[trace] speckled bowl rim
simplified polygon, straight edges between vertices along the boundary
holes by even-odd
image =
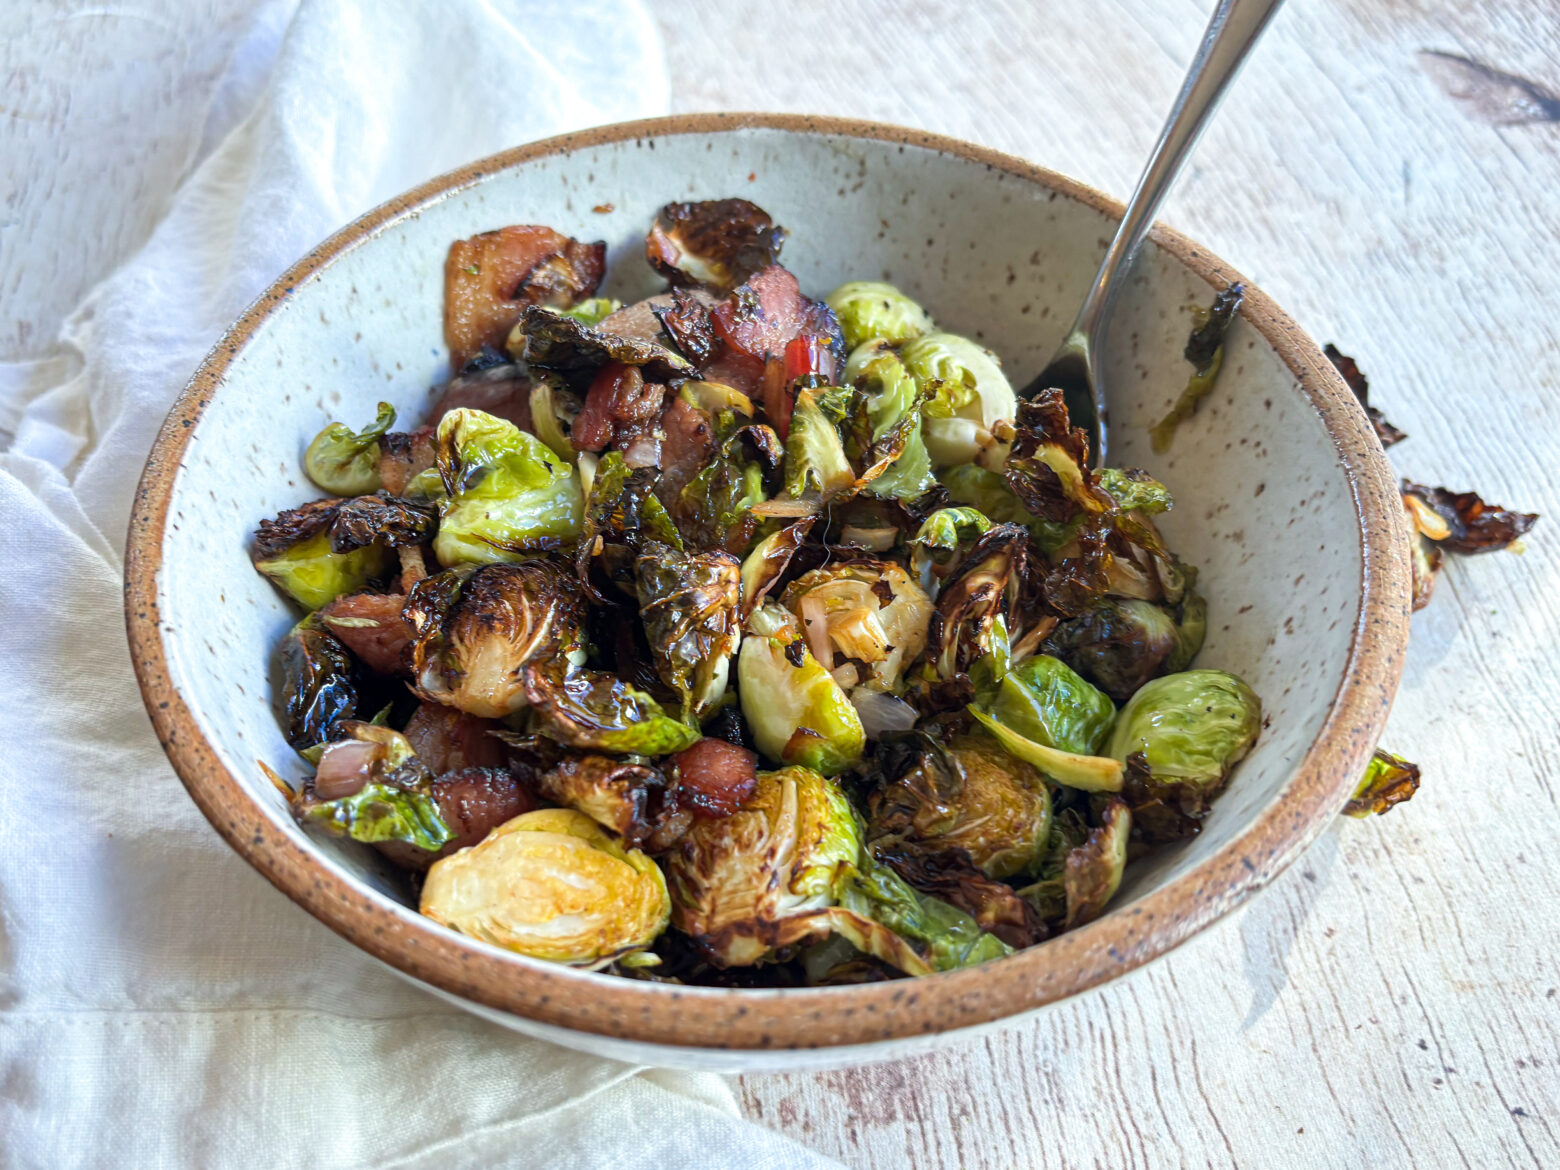
[[[1000,152],[934,134],[853,119],[750,113],[673,116],[601,127],[522,145],[432,180],[363,215],[294,264],[238,319],[208,355],[174,405],[152,448],[134,501],[125,562],[126,619],[133,660],[148,711],[167,755],[195,802],[225,840],[280,890],[346,939],[399,970],[463,999],[562,1028],[652,1044],[740,1050],[806,1049],[871,1043],[971,1027],[1041,1007],[1109,981],[1164,954],[1247,900],[1301,853],[1338,813],[1377,742],[1398,682],[1408,633],[1409,559],[1395,479],[1364,413],[1315,343],[1260,290],[1248,283],[1243,318],[1275,347],[1328,431],[1354,496],[1364,577],[1347,666],[1322,728],[1282,794],[1235,839],[1185,875],[1080,929],[994,963],[920,979],[838,988],[741,991],[644,983],[583,973],[506,954],[458,935],[369,893],[275,826],[216,755],[169,676],[156,592],[171,493],[194,425],[255,331],[313,274],[402,218],[515,164],[617,142],[760,128],[794,133],[854,137],[930,149],[1012,175],[1119,218],[1122,204],[1076,181]],[[1241,277],[1217,258],[1171,229],[1154,228],[1155,242],[1217,289]]]

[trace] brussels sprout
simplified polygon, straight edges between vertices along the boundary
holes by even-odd
[[[878,345],[865,345],[853,352],[847,366],[847,381],[861,389],[856,412],[860,419],[857,427],[862,433],[856,442],[860,449],[861,482],[872,496],[891,499],[915,499],[927,492],[935,483],[923,433],[921,410],[927,395],[910,376],[896,352]]]
[[[828,915],[835,931],[860,949],[912,976],[970,966],[1010,954],[1012,949],[994,935],[984,932],[974,918],[951,904],[915,890],[891,869],[864,853],[856,865],[847,868],[835,886],[840,905]]]
[[[788,568],[797,551],[803,544],[816,520],[815,516],[806,516],[764,537],[746,556],[741,567],[741,610],[744,620],[772,589]]]
[[[1010,488],[1029,511],[1039,517],[1059,523],[1073,521],[1079,512],[1096,515],[1117,510],[1115,500],[1097,484],[1095,476],[1088,470],[1088,443],[1083,431],[1072,426],[1061,390],[1048,387],[1020,405],[1014,424],[1014,437],[1011,453],[1003,472]]]
[[[951,906],[971,917],[977,926],[1011,948],[1024,948],[1045,940],[1050,931],[1034,907],[1006,881],[987,876],[963,848],[937,848],[935,843],[908,842],[901,844],[875,843],[869,850],[877,860],[889,868],[916,892]]]
[[[337,835],[368,844],[401,842],[431,853],[455,838],[430,790],[431,776],[417,758],[407,738],[392,729],[362,722],[344,721],[336,726],[343,738],[324,746],[316,777],[291,804],[299,823],[318,825]]]
[[[904,342],[931,332],[935,327],[931,317],[922,307],[891,284],[872,281],[854,281],[841,285],[824,299],[838,318],[847,348],[853,350],[867,341],[877,339],[893,343]]]
[[[1148,514],[1158,514],[1173,508],[1173,499],[1168,489],[1161,483],[1139,469],[1126,469],[1102,468],[1096,473],[1098,485],[1106,491],[1120,511],[1138,511]]]
[[[609,297],[588,297],[567,308],[560,308],[545,306],[562,315],[592,327],[600,324],[603,320],[623,307],[623,302]]]
[[[1063,876],[1066,906],[1064,929],[1073,929],[1097,918],[1119,888],[1126,863],[1133,817],[1126,803],[1119,798],[1111,797],[1102,812],[1100,827],[1093,829],[1086,840],[1067,854]]]
[[[1040,518],[1029,512],[1011,489],[1003,476],[973,463],[946,469],[939,473],[939,480],[956,502],[976,508],[994,522],[1018,524],[1028,528],[1037,546],[1049,556],[1071,543],[1077,536],[1084,517],[1080,515],[1071,521],[1061,522]]]
[[[800,621],[783,607],[768,601],[751,613],[738,660],[739,689],[743,712],[760,753],[780,763],[798,763],[830,776],[858,761],[865,748],[865,736],[860,717],[840,686],[807,648]]]
[[[304,469],[309,478],[323,490],[339,496],[354,496],[376,491],[381,487],[378,466],[381,452],[379,441],[395,422],[396,412],[390,403],[380,402],[374,422],[359,432],[354,432],[342,422],[332,422],[320,431],[309,444],[304,455]]]
[[[745,199],[727,199],[666,204],[657,214],[646,239],[646,255],[652,267],[673,285],[701,284],[723,291],[731,290],[757,272],[777,262],[787,233],[761,208]]]
[[[433,551],[443,565],[514,561],[535,550],[553,548],[580,535],[583,496],[574,470],[534,436],[505,421],[479,411],[459,408],[443,416],[437,429],[438,469],[449,498],[441,502],[441,518]]]
[[[1065,752],[1086,755],[1097,754],[1108,735],[1116,712],[1110,699],[1053,656],[1040,654],[1011,668],[991,693],[980,696],[975,704],[995,720],[1033,742]]]
[[[942,508],[928,516],[911,540],[911,565],[924,591],[935,598],[943,576],[952,569],[957,551],[963,543],[974,540],[990,529],[992,522],[975,507]]]
[[[385,573],[390,565],[390,550],[377,544],[339,552],[333,550],[330,528],[342,502],[332,500],[315,502],[279,515],[275,520],[262,521],[256,535],[254,567],[306,608],[314,611],[342,595],[362,590],[373,579]]]
[[[652,540],[682,550],[682,540],[670,515],[653,492],[657,476],[653,469],[630,469],[618,451],[609,451],[596,464],[585,509],[582,534],[575,553],[576,569],[580,581],[598,601],[608,601],[592,582],[591,565],[599,564],[604,575],[628,596],[637,595],[633,575],[633,561],[645,541]]]
[[[994,355],[968,339],[947,333],[934,333],[905,342],[899,351],[907,371],[932,398],[924,408],[926,444],[934,465],[944,467],[978,462],[994,470],[1001,467],[1007,455],[1007,444],[996,436],[999,423],[1012,421],[1019,410],[1016,398]]]
[[[1184,356],[1195,367],[1186,387],[1168,414],[1151,428],[1151,441],[1154,452],[1162,453],[1168,450],[1179,425],[1195,412],[1200,401],[1212,391],[1222,365],[1225,335],[1241,305],[1245,291],[1243,283],[1235,282],[1217,294],[1208,310],[1196,309],[1194,328],[1185,347]]]
[[[837,684],[848,689],[871,680],[886,689],[898,689],[905,666],[916,659],[925,647],[932,608],[930,599],[897,563],[864,558],[810,571],[787,585],[781,603],[800,620],[805,641],[819,664],[840,663],[830,671]]]
[[[529,401],[533,433],[564,461],[573,462],[579,455],[569,440],[566,427],[579,412],[581,404],[578,398],[564,387],[559,379],[541,375],[532,384]]]
[[[785,448],[785,487],[790,496],[798,498],[809,492],[820,494],[826,499],[847,491],[855,485],[856,477],[847,458],[838,428],[847,412],[852,392],[842,387],[825,387],[816,392],[806,389],[798,389]]]
[[[927,853],[961,849],[987,877],[1006,878],[1033,868],[1047,841],[1051,812],[1049,789],[1039,772],[1011,758],[999,745],[983,735],[959,735],[944,746],[928,733],[918,732],[889,742],[882,751],[881,765],[886,782],[871,795],[867,838],[876,853],[896,849]]]
[[[585,608],[576,583],[563,567],[548,560],[535,559],[517,564],[459,568],[424,578],[413,587],[402,613],[415,632],[412,648],[413,687],[420,697],[484,717],[501,718],[526,706],[525,668],[532,663],[557,661],[578,646]]]
[[[1149,791],[1173,786],[1177,791],[1192,794],[1206,802],[1223,787],[1234,764],[1247,754],[1261,728],[1261,701],[1248,685],[1236,676],[1219,670],[1200,669],[1162,676],[1144,685],[1120,711],[1108,748],[1108,754],[1124,764],[1140,755],[1149,775]]]
[[[1343,810],[1346,815],[1358,818],[1385,813],[1396,805],[1412,798],[1418,789],[1421,775],[1419,766],[1377,748],[1357,789]]]
[[[684,719],[696,720],[710,711],[725,694],[731,661],[740,641],[740,563],[726,552],[684,553],[660,542],[648,541],[636,561],[635,568],[642,619],[660,677],[682,698]]]
[[[667,779],[654,767],[598,755],[567,756],[558,761],[553,767],[539,770],[534,777],[535,790],[544,799],[580,811],[616,834],[628,847],[643,847],[677,812],[666,803]],[[683,814],[673,836],[680,836],[689,818]],[[656,848],[671,842],[658,840]]]
[[[329,528],[332,552],[341,553],[374,544],[395,548],[409,548],[424,544],[433,537],[438,522],[432,509],[381,492],[341,501]]]
[[[283,678],[284,727],[288,743],[300,751],[327,740],[336,721],[353,718],[358,700],[351,657],[342,643],[322,626],[317,614],[311,614],[292,629],[281,644],[279,655]]]
[[[766,446],[773,433],[768,427],[736,427],[737,417],[734,411],[721,413],[718,430],[723,436],[713,457],[678,492],[670,507],[680,533],[699,546],[743,554],[759,528],[759,520],[751,511],[766,500],[763,466],[744,457],[744,440],[758,432]],[[664,476],[660,488],[673,481]]]
[[[1046,652],[1057,656],[1117,702],[1124,703],[1144,684],[1162,672],[1184,668],[1200,645],[1204,623],[1200,596],[1187,606],[1187,620],[1184,631],[1165,608],[1139,599],[1104,598],[1081,615],[1061,623],[1043,643]]]
[[[939,594],[928,650],[928,664],[934,676],[945,681],[967,672],[978,659],[992,651],[999,626],[1003,642],[1009,631],[1009,619],[1020,601],[1031,555],[1027,531],[1014,524],[998,524],[981,535]]]
[[[605,672],[576,667],[565,657],[530,664],[523,672],[525,696],[534,710],[536,731],[561,744],[583,750],[652,756],[673,754],[689,747],[701,737],[700,731],[666,713],[652,697],[614,675]]]
[[[543,809],[523,814],[499,826],[477,845],[434,863],[423,885],[420,908],[425,915],[461,933],[522,954],[564,964],[594,968],[645,949],[664,931],[671,912],[666,883],[657,864],[639,850],[625,849],[585,815],[572,809]]]
[[[835,784],[807,767],[791,767],[759,774],[757,788],[739,811],[725,818],[694,821],[678,849],[666,859],[674,926],[689,935],[711,962],[720,967],[751,966],[772,956],[775,951],[826,936],[833,929],[828,917],[819,913],[836,904],[836,882],[860,857],[859,830],[849,802]]]

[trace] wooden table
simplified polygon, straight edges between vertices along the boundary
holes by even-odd
[[[1460,54],[1560,89],[1560,24],[1550,0],[1475,5],[1446,0],[1297,0],[1280,14],[1163,214],[1264,286],[1319,339],[1334,339],[1370,373],[1378,404],[1413,437],[1392,452],[1402,473],[1545,514],[1525,553],[1454,562],[1414,626],[1414,642],[1387,743],[1426,766],[1421,795],[1382,820],[1342,821],[1250,907],[1149,969],[1028,1023],[921,1059],[825,1074],[742,1078],[748,1115],[857,1167],[1560,1165],[1560,848],[1556,848],[1560,611],[1560,384],[1554,362],[1560,243],[1560,122],[1494,125],[1513,92],[1486,81],[1484,107],[1451,99],[1434,80],[1422,49]],[[666,41],[675,110],[744,109],[838,113],[926,127],[1023,155],[1120,195],[1128,192],[1206,18],[1209,0],[1020,0],[737,4],[729,0],[653,0]],[[43,209],[32,238],[0,231],[0,358],[34,357],[93,280],[136,248],[181,172],[179,159],[70,153],[70,94],[47,71],[19,70],[6,78],[26,109],[55,111],[11,136],[1,227],[14,227],[24,189]],[[141,91],[126,116],[203,116],[188,99],[220,69],[223,38],[194,38],[180,89]],[[163,5],[168,23],[235,22],[246,5]],[[72,231],[84,183],[120,192],[87,231]],[[54,237],[69,241],[69,264],[21,264]],[[88,36],[92,25],[76,21],[57,35]]]
[[[1460,54],[1560,90],[1560,15],[1542,0],[1492,6],[1436,0],[1297,0],[1279,13],[1162,215],[1254,278],[1320,340],[1334,340],[1370,374],[1378,405],[1412,437],[1391,452],[1400,473],[1546,514],[1523,554],[1455,561],[1413,627],[1413,645],[1386,742],[1426,767],[1420,796],[1383,819],[1340,822],[1248,908],[1144,972],[1016,1028],[924,1058],[850,1071],[742,1079],[748,1114],[856,1167],[1560,1165],[1560,847],[1557,843],[1560,667],[1560,381],[1555,366],[1560,254],[1560,122],[1502,126],[1441,90],[1422,49]],[[716,0],[658,0],[677,111],[722,108],[836,113],[924,127],[1019,154],[1123,196],[1129,191],[1208,15],[1209,0],[742,5]]]

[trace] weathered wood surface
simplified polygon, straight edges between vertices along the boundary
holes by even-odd
[[[1523,104],[1494,84],[1483,107],[1453,100],[1436,83],[1420,50],[1449,51],[1560,90],[1560,15],[1544,0],[1490,6],[1431,0],[1305,0],[1281,11],[1162,215],[1255,278],[1314,334],[1358,356],[1386,413],[1412,437],[1391,453],[1400,472],[1547,514],[1522,554],[1455,562],[1414,624],[1412,648],[1388,743],[1426,766],[1417,800],[1380,820],[1340,823],[1250,908],[1154,967],[1070,1007],[941,1055],[853,1071],[743,1079],[748,1114],[858,1167],[1560,1165],[1560,835],[1557,826],[1560,667],[1560,382],[1555,357],[1560,235],[1560,122],[1491,125]],[[966,137],[1040,162],[1122,195],[1129,190],[1207,15],[1209,0],[1139,0],[733,5],[720,0],[660,0],[676,109],[769,109],[865,116]],[[1556,111],[1528,95],[1526,106],[1541,118]]]
[[[1560,209],[1560,125],[1544,99],[1490,82],[1482,105],[1448,98],[1420,50],[1444,50],[1560,90],[1560,18],[1547,0],[1496,5],[1440,0],[1296,0],[1278,18],[1163,215],[1255,278],[1320,339],[1334,339],[1371,374],[1378,404],[1413,437],[1392,453],[1401,472],[1546,514],[1524,554],[1455,562],[1421,615],[1388,742],[1426,765],[1426,785],[1414,803],[1378,821],[1340,823],[1251,907],[1153,967],[1074,1005],[939,1055],[855,1071],[742,1079],[748,1114],[856,1167],[1560,1165],[1560,737],[1554,697],[1560,690],[1560,380],[1554,357]],[[663,27],[676,109],[770,109],[858,115],[948,132],[1030,158],[1119,194],[1128,191],[1206,16],[1208,0],[745,4],[722,0],[652,0]],[[96,279],[138,247],[189,163],[187,134],[142,157],[73,153],[72,119],[105,114],[71,107],[67,61],[140,69],[133,6],[107,56],[87,20],[50,19],[34,4],[8,39],[2,116],[14,122],[0,176],[0,360],[42,356],[61,319]],[[206,126],[222,38],[170,88],[125,86],[122,124],[173,114]],[[155,4],[143,19],[208,28],[234,18],[230,3]],[[71,217],[91,185],[120,191],[88,224]],[[55,211],[23,238],[19,209],[41,205]],[[1539,121],[1496,125],[1528,109]]]

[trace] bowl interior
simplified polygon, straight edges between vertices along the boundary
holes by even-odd
[[[396,405],[405,426],[419,422],[448,366],[441,332],[442,268],[449,241],[508,223],[536,222],[609,245],[608,292],[629,301],[659,288],[642,255],[642,234],[656,208],[672,199],[740,195],[757,201],[791,231],[783,259],[815,297],[850,278],[887,278],[918,298],[945,328],[975,336],[999,355],[1015,384],[1024,384],[1057,345],[1113,227],[1093,203],[972,158],[914,143],[758,126],[607,141],[501,168],[387,222],[296,284],[233,352],[220,386],[194,424],[172,485],[157,589],[168,675],[214,752],[279,834],[307,845],[372,901],[407,902],[405,889],[364,847],[301,833],[256,761],[296,782],[306,770],[282,738],[271,700],[273,647],[299,615],[249,564],[248,547],[256,521],[318,495],[299,469],[303,447],[326,421],[367,422],[381,398]],[[1208,639],[1198,662],[1243,675],[1265,700],[1265,731],[1197,838],[1132,867],[1115,912],[1182,876],[1227,845],[1283,795],[1343,683],[1361,604],[1363,560],[1356,501],[1320,413],[1266,335],[1242,321],[1233,326],[1221,383],[1163,457],[1150,451],[1146,431],[1183,389],[1189,370],[1182,356],[1192,306],[1206,304],[1214,289],[1169,248],[1150,241],[1124,294],[1108,360],[1116,464],[1143,466],[1171,486],[1178,504],[1162,526],[1175,551],[1198,569],[1209,607]]]

